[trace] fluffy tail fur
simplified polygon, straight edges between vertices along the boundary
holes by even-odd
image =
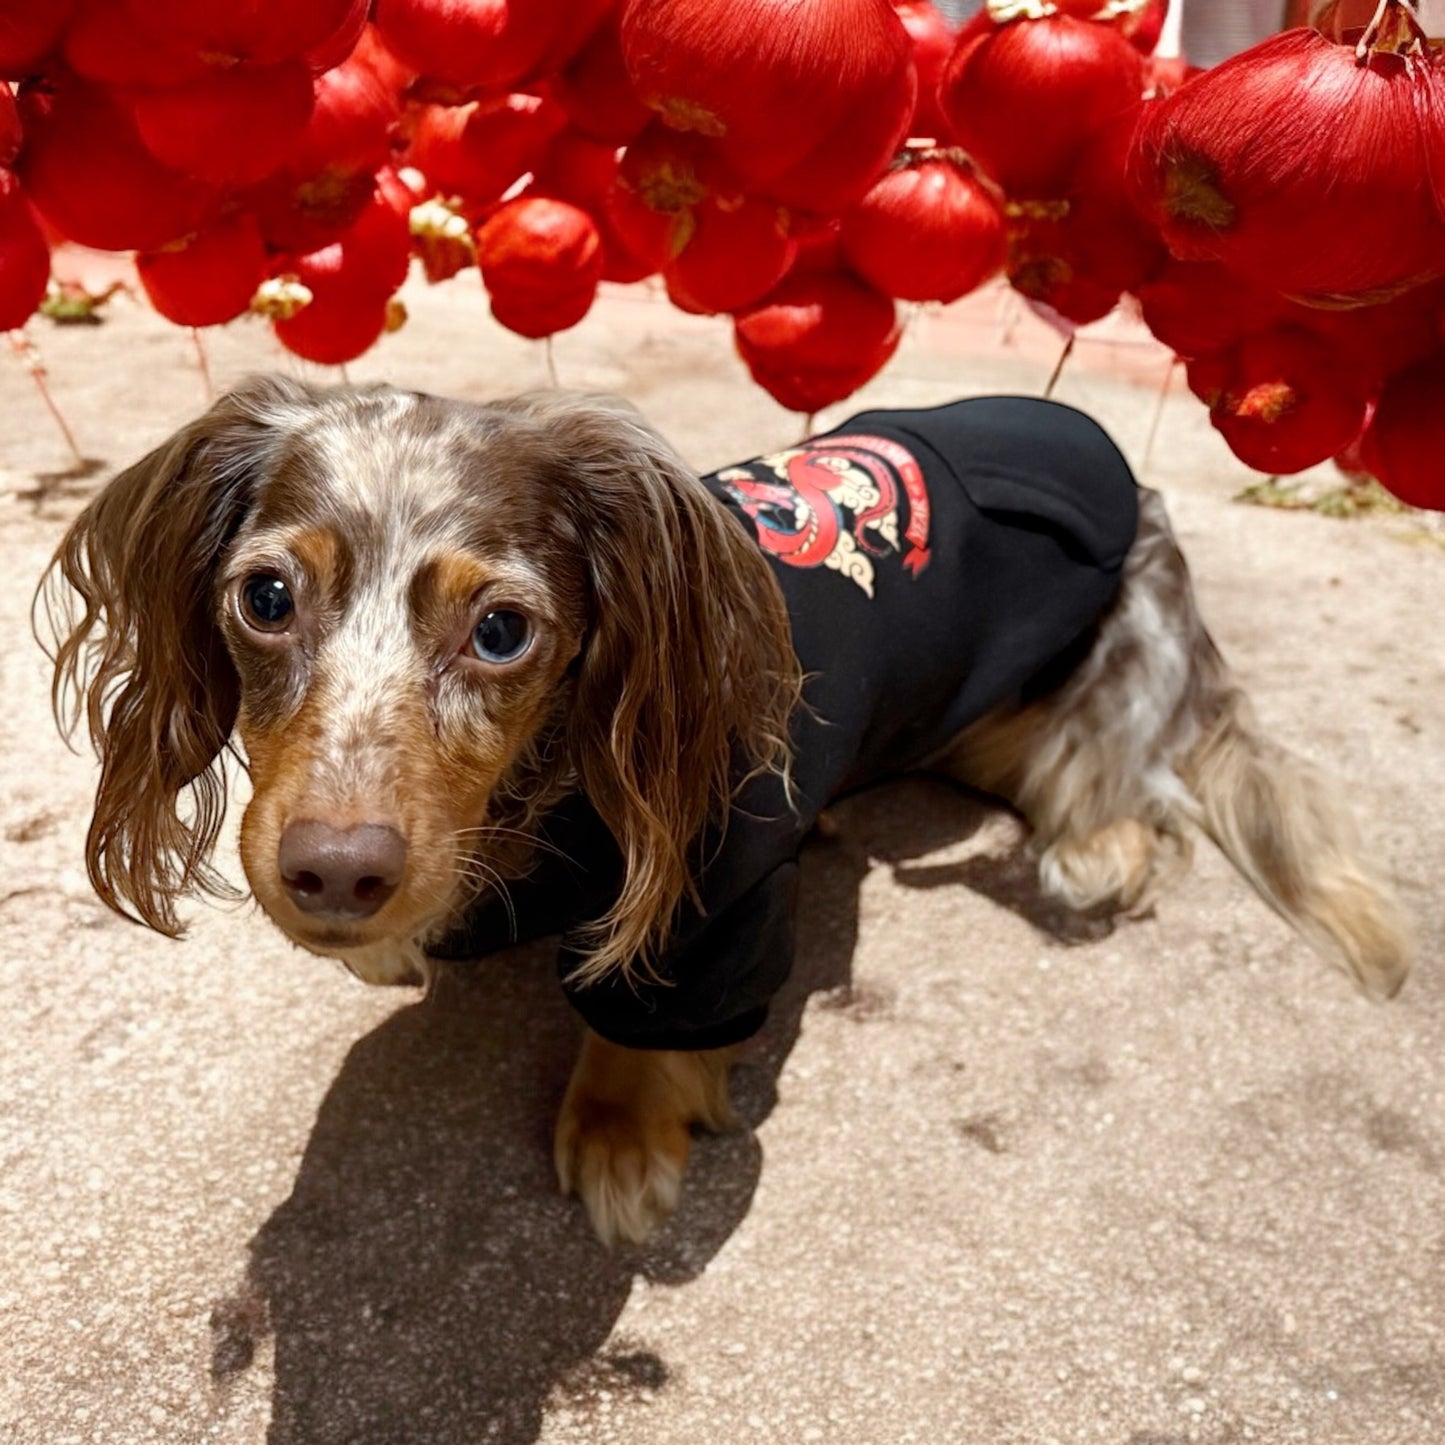
[[[1188,858],[1185,823],[1202,828],[1264,899],[1320,951],[1340,961],[1367,991],[1384,997],[1397,993],[1410,969],[1410,947],[1398,905],[1388,884],[1367,865],[1349,814],[1325,779],[1290,752],[1260,735],[1250,707],[1199,617],[1187,571],[1158,494],[1141,489],[1141,523],[1116,600],[1097,628],[1086,654],[1059,679],[1046,680],[1029,699],[992,713],[964,733],[946,764],[956,777],[1015,802],[1034,827],[1043,885],[1076,907],[1138,907],[1151,897],[1171,858]]]
[[[1260,895],[1321,952],[1335,954],[1368,992],[1387,997],[1397,993],[1409,971],[1410,951],[1399,908],[1388,885],[1368,867],[1350,815],[1324,779],[1290,753],[1258,734],[1247,698],[1235,688],[1225,688],[1218,696],[1218,714],[1183,762],[1181,772],[1199,807],[1198,823]]]

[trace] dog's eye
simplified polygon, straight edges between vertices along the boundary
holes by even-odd
[[[287,585],[281,578],[272,574],[260,573],[247,577],[240,589],[241,609],[246,623],[259,630],[269,632],[284,631],[295,613],[295,604]]]
[[[498,663],[514,661],[526,651],[531,641],[531,628],[527,618],[522,614],[513,610],[500,610],[487,613],[480,619],[472,635],[471,646],[476,656],[484,661]]]

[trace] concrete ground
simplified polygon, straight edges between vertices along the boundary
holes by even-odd
[[[36,331],[89,465],[76,471],[19,364],[0,370],[0,757],[0,1438],[15,1445],[471,1445],[475,1442],[766,1442],[1179,1445],[1433,1445],[1445,1437],[1445,750],[1445,556],[1438,531],[1405,516],[1346,521],[1239,506],[1230,499],[1247,480],[1185,395],[1168,404],[1147,477],[1166,491],[1209,619],[1275,735],[1337,774],[1419,921],[1419,971],[1395,1003],[1373,1006],[1307,951],[1208,847],[1150,919],[1113,926],[1076,920],[1041,901],[1013,819],[941,784],[914,779],[847,804],[838,836],[809,850],[798,977],[733,1084],[746,1129],[699,1144],[679,1212],[648,1248],[604,1251],[552,1183],[548,1135],[578,1033],[538,948],[451,971],[432,998],[365,987],[286,944],[251,908],[193,908],[190,937],[174,944],[112,917],[90,896],[81,855],[95,766],[59,743],[27,614],[33,585],[68,519],[101,482],[201,407],[204,397],[189,340],[119,297],[103,328]],[[563,383],[627,393],[704,468],[795,439],[799,423],[743,381],[725,326],[623,295],[555,344]],[[410,295],[414,320],[351,372],[478,398],[545,382],[544,353],[496,330],[473,283]],[[1058,341],[1026,317],[1003,346],[991,297],[946,316],[919,316],[890,371],[847,408],[1042,388]],[[1165,360],[1126,326],[1081,344],[1057,394],[1096,413],[1139,465]],[[288,363],[256,324],[209,342],[217,380]]]

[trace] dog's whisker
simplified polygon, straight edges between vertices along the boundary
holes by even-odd
[[[455,870],[455,876],[460,882],[492,889],[500,901],[507,915],[510,935],[515,939],[518,932],[516,911],[506,881],[498,871],[476,858],[460,860]]]
[[[454,830],[448,837],[449,841],[459,842],[471,837],[480,839],[492,837],[503,838],[514,838],[527,844],[538,852],[555,857],[562,861],[571,861],[569,855],[548,841],[524,830],[500,825],[488,824]]]

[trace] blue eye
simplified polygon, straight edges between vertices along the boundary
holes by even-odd
[[[263,631],[282,631],[288,625],[295,612],[294,601],[285,582],[273,574],[258,573],[246,578],[240,590],[241,607],[245,619],[251,626]]]
[[[483,661],[501,663],[514,661],[526,652],[531,640],[531,628],[527,618],[521,613],[511,610],[500,610],[487,613],[481,618],[473,632],[471,644],[474,654]]]

